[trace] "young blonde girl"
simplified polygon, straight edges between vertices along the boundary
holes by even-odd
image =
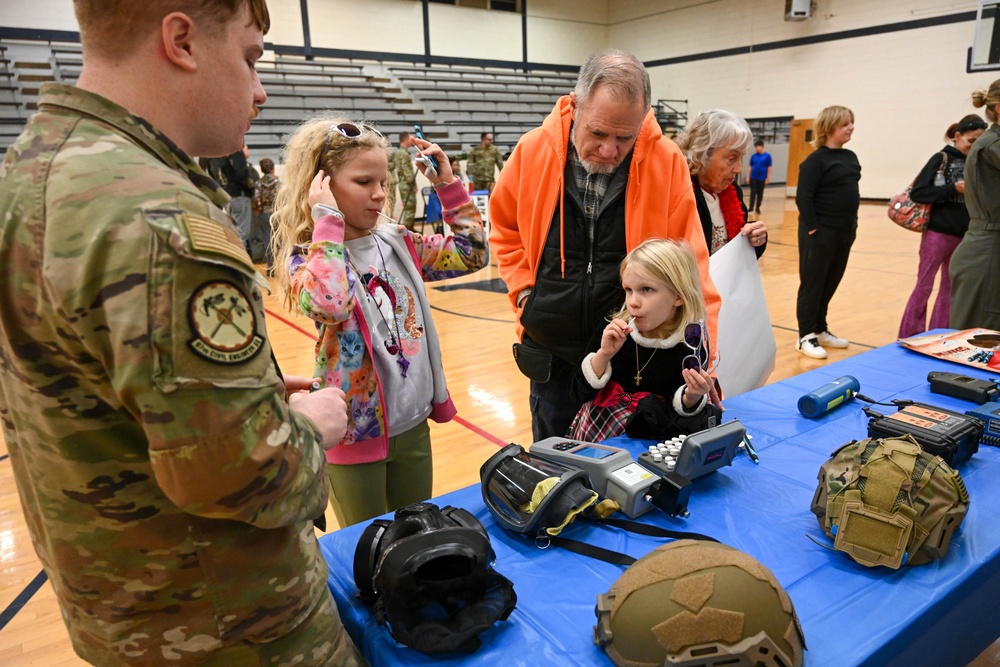
[[[689,246],[672,240],[653,239],[645,242],[631,251],[620,264],[620,275],[625,295],[623,307],[603,330],[599,349],[585,357],[574,383],[574,396],[584,403],[571,426],[569,437],[594,442],[626,433],[636,438],[662,438],[691,433],[709,427],[711,418],[719,412],[708,402],[715,383],[708,371],[710,352],[707,348],[706,313],[696,260]]]
[[[353,524],[432,496],[432,462],[428,418],[443,423],[457,413],[447,390],[441,360],[441,351],[423,283],[476,272],[489,261],[482,220],[462,183],[453,177],[448,159],[438,146],[413,137],[417,149],[438,162],[439,173],[419,164],[439,195],[452,235],[420,236],[394,224],[382,223],[390,146],[382,135],[369,126],[339,118],[319,118],[305,122],[290,139],[285,152],[286,167],[275,208],[275,271],[286,292],[286,306],[299,309],[318,324],[315,373],[322,386],[340,387],[348,397],[349,425],[344,441],[327,451],[328,473],[332,488],[331,504],[340,526]]]

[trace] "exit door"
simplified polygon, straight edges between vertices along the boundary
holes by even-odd
[[[792,119],[789,138],[790,143],[789,147],[788,170],[786,178],[786,196],[794,197],[796,193],[799,169],[800,164],[815,150],[810,142],[814,139],[814,119]]]

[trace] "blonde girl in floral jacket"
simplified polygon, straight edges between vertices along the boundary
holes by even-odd
[[[285,157],[286,169],[276,203],[276,275],[286,291],[286,306],[299,309],[318,324],[315,375],[323,386],[339,387],[345,392],[350,411],[345,440],[327,452],[332,507],[342,528],[432,496],[431,440],[427,420],[450,421],[456,412],[445,383],[439,342],[423,283],[474,273],[489,262],[481,217],[460,180],[454,177],[447,157],[438,145],[412,138],[420,153],[436,160],[439,172],[419,164],[440,197],[451,235],[419,235],[391,222],[384,213],[389,145],[377,129],[341,118],[319,118],[305,122],[289,140]]]

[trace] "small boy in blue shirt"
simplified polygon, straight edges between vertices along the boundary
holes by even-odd
[[[750,187],[750,203],[748,209],[759,215],[765,185],[770,181],[772,162],[770,154],[764,151],[764,142],[760,138],[754,141],[755,153],[750,156],[747,175]]]

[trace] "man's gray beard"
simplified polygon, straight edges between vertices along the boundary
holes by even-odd
[[[576,146],[573,136],[576,127],[571,128],[569,138],[570,143],[576,151],[579,159],[586,172],[591,175],[596,174],[611,174],[617,169],[618,165],[610,165],[595,163],[591,161],[583,159]]]

